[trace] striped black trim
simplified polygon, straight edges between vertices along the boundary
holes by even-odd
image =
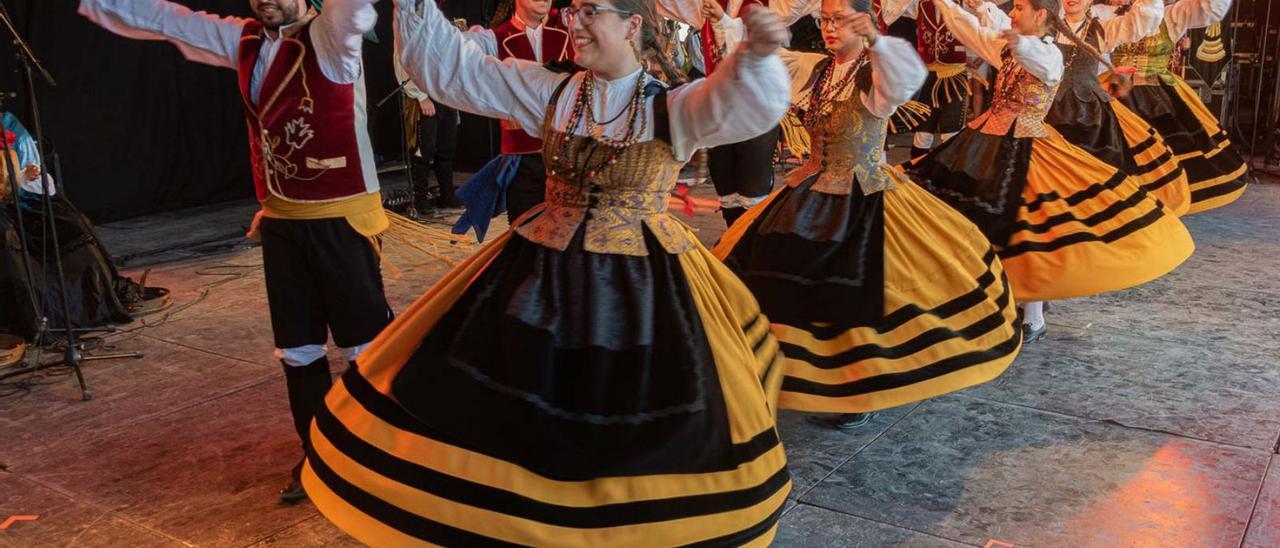
[[[1097,197],[1104,191],[1117,189],[1128,176],[1122,171],[1116,170],[1108,180],[1099,183],[1095,183],[1083,189],[1064,198],[1057,191],[1037,194],[1034,200],[1025,204],[1025,208],[1030,212],[1038,211],[1045,203],[1063,200],[1070,206],[1074,206]]]
[[[765,328],[760,335],[752,344],[752,350],[753,354],[758,354],[760,349],[768,339],[771,330]],[[763,315],[758,314],[742,328],[743,334],[748,334],[757,327],[758,324],[762,321]]]
[[[1156,145],[1158,141],[1153,128],[1147,131],[1148,135],[1144,140],[1135,145],[1129,145],[1128,147],[1131,153],[1135,156],[1139,155],[1145,152],[1150,148]]]
[[[1002,258],[1006,259],[1030,252],[1051,252],[1069,246],[1089,242],[1111,243],[1137,232],[1154,224],[1166,215],[1165,211],[1160,207],[1153,207],[1149,212],[1117,229],[1103,235],[1098,235],[1086,232],[1079,232],[1062,237],[1049,242],[1034,242],[1028,241],[1003,249],[1000,254]]]
[[[779,348],[773,348],[766,358],[761,356],[761,350],[770,338],[772,333],[770,329],[766,328],[752,345],[752,353],[757,363],[764,363],[768,364],[759,377],[762,382],[767,379],[777,364],[781,361]],[[762,314],[758,314],[742,328],[744,333],[750,333],[764,318]]]
[[[939,343],[953,339],[973,340],[1004,325],[1004,312],[1011,304],[1011,289],[1006,283],[1003,292],[996,302],[998,310],[958,330],[942,327],[931,329],[918,334],[909,340],[895,346],[886,347],[873,343],[862,344],[830,356],[820,356],[801,346],[786,342],[779,344],[787,358],[806,362],[816,368],[830,370],[846,367],[850,364],[874,358],[899,359],[914,354]]]
[[[345,455],[366,468],[407,486],[457,503],[554,526],[581,528],[597,528],[634,525],[716,514],[744,509],[766,500],[787,484],[790,478],[784,466],[759,485],[735,491],[586,507],[573,507],[546,503],[515,493],[448,475],[399,458],[368,443],[353,434],[325,407],[317,412],[316,425],[328,440]],[[342,496],[355,507],[358,502],[368,507],[361,509],[379,521],[399,519],[380,506],[367,504],[364,498],[377,498],[353,486],[344,482],[347,493],[355,497]],[[312,454],[313,469],[323,466],[319,458]],[[327,474],[337,475],[328,469]]]
[[[696,547],[742,546],[768,533],[778,522],[786,506],[784,504],[763,520],[757,524],[740,532],[693,544],[687,546]]]
[[[1189,181],[1192,186],[1235,172],[1245,165],[1244,160],[1238,157],[1230,158],[1219,155],[1211,159],[1201,156],[1193,156],[1184,159],[1180,162],[1188,174]]]
[[[926,381],[974,366],[994,361],[1013,353],[1020,347],[1022,334],[1020,320],[1016,316],[1010,323],[1014,334],[1008,339],[995,346],[983,351],[976,351],[958,355],[909,371],[879,375],[844,384],[834,385],[823,384],[804,379],[789,376],[784,379],[783,390],[788,392],[809,394],[833,398],[854,396],[899,388]],[[1008,290],[1001,300],[1007,302]],[[1007,279],[1002,276],[1002,282],[1008,287]]]
[[[780,347],[771,354],[768,363],[768,365],[763,373],[760,377],[762,383],[767,380],[775,369],[782,361],[782,356],[781,349]]]
[[[359,404],[363,409],[397,429],[459,447],[500,460],[498,456],[489,454],[464,441],[426,427],[410,415],[393,400],[375,389],[355,368],[351,368],[343,376],[343,382],[348,392]],[[732,452],[736,460],[730,465],[737,466],[755,460],[780,443],[774,428],[769,428],[744,443],[734,444]]]
[[[1116,217],[1125,211],[1141,207],[1150,196],[1139,186],[1135,184],[1135,191],[1127,197],[1109,204],[1105,209],[1082,219],[1070,211],[1051,216],[1044,222],[1039,224],[1032,224],[1025,220],[1019,220],[1011,226],[1011,235],[1020,232],[1027,232],[1035,234],[1041,234],[1046,233],[1058,226],[1071,223],[1077,223],[1091,227],[1095,227]]]
[[[1159,178],[1155,180],[1141,184],[1142,187],[1149,193],[1155,192],[1176,180],[1185,174],[1184,169],[1179,165],[1175,163],[1175,168]]]
[[[410,536],[429,542],[446,546],[519,546],[443,524],[404,510],[374,496],[348,482],[342,478],[319,459],[313,451],[308,451],[309,455],[308,460],[313,471],[328,489],[348,504],[377,521]]]
[[[987,289],[998,280],[993,269],[997,255],[995,250],[989,247],[983,258],[987,266],[986,271],[976,279],[977,287],[969,292],[931,309],[926,309],[914,304],[905,305],[885,316],[873,326],[851,326],[831,325],[821,326],[810,324],[789,326],[806,331],[819,340],[831,340],[853,328],[872,327],[879,334],[888,333],[923,315],[927,314],[947,319],[988,299]]]
[[[1232,180],[1198,189],[1192,191],[1191,195],[1192,203],[1196,203],[1201,202],[1238,191],[1246,187],[1247,184],[1243,176]]]

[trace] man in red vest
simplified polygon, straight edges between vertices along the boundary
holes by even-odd
[[[508,220],[512,222],[544,200],[546,174],[542,158],[542,140],[526,132],[513,121],[501,120],[501,155],[474,176],[458,193],[468,210],[454,227],[454,233],[464,233],[470,228],[475,228],[479,239],[483,239],[491,218],[501,211],[504,202]],[[473,27],[463,35],[490,55],[502,59],[514,58],[545,64],[566,64],[571,62],[573,55],[571,40],[549,0],[514,0],[514,9],[510,20],[492,29]]]
[[[320,15],[302,0],[249,0],[257,19],[219,17],[162,0],[81,0],[79,13],[110,31],[134,39],[170,41],[191,61],[237,70],[244,103],[256,193],[262,207],[251,234],[261,239],[268,301],[277,356],[283,364],[294,425],[306,451],[311,421],[332,383],[325,347],[329,333],[351,363],[389,321],[391,313],[384,296],[375,237],[390,224],[383,211],[370,139],[367,132],[362,60],[362,37],[376,23],[375,0],[330,0]],[[293,482],[280,494],[284,502],[297,502],[306,496],[298,480],[302,462],[293,469]]]
[[[773,163],[781,128],[776,127],[768,132],[749,140],[716,147],[708,150],[708,164],[709,174],[720,200],[721,213],[728,226],[732,226],[734,222],[750,208],[766,199],[772,191],[774,179]],[[768,0],[702,0],[704,22],[701,31],[703,62],[708,75],[713,72],[719,61],[726,57],[736,37],[731,38],[725,26],[738,14],[744,4],[754,3],[767,6]]]
[[[930,113],[915,129],[912,150],[912,157],[920,156],[929,151],[937,140],[946,140],[962,129],[966,120],[970,95],[969,76],[967,69],[968,55],[966,49],[943,23],[940,13],[932,0],[920,0],[914,7],[917,51],[929,70],[928,78],[917,95],[916,100],[928,106]],[[883,19],[891,24],[901,16],[912,16],[907,13],[883,13]]]

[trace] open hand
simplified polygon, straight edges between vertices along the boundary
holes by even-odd
[[[24,174],[25,178],[29,181],[33,181],[38,180],[41,174],[41,170],[40,166],[33,164],[28,164],[24,169]]]

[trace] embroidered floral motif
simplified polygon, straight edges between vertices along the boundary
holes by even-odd
[[[1044,126],[1044,119],[1050,108],[1058,86],[1048,86],[1011,59],[1006,51],[1004,61],[996,80],[996,93],[989,111],[972,122],[970,126],[986,134],[1003,136],[1008,134],[1010,127],[1014,128],[1014,136],[1019,138],[1032,137],[1047,137],[1048,133]]]
[[[301,116],[287,123],[284,129],[285,133],[285,142],[294,150],[302,149],[314,136],[314,132],[309,124]]]
[[[1136,42],[1121,45],[1112,52],[1113,65],[1135,67],[1136,71],[1133,77],[1133,85],[1150,85],[1162,82],[1168,85],[1174,85],[1176,79],[1169,69],[1171,59],[1176,48],[1174,43],[1169,37],[1167,26],[1162,22],[1158,32]]]
[[[883,149],[887,134],[887,119],[878,118],[866,109],[858,93],[854,93],[847,99],[833,103],[832,111],[819,126],[811,129],[812,153],[808,162],[787,175],[785,183],[794,187],[817,173],[819,179],[810,189],[827,194],[847,195],[852,192],[853,182],[857,180],[863,193],[868,195],[893,188],[892,181],[883,168]]]

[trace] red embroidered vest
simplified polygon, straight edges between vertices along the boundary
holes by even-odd
[[[537,61],[533,47],[524,31],[524,26],[516,21],[515,17],[493,30],[497,43],[498,59],[512,58]],[[572,60],[572,48],[569,34],[560,23],[558,13],[553,11],[547,18],[542,31],[542,62],[547,63]],[[502,120],[501,153],[506,154],[526,154],[541,153],[543,146],[542,140],[531,136],[514,121]]]
[[[967,55],[964,47],[946,27],[938,10],[933,0],[921,0],[918,7],[917,18],[917,51],[926,65],[944,64],[957,65],[967,63]]]
[[[322,73],[311,41],[309,23],[304,23],[282,36],[277,54],[262,80],[257,103],[251,99],[251,77],[260,56],[264,30],[260,22],[252,21],[245,25],[239,45],[239,84],[245,106],[254,179],[258,200],[265,200],[271,195],[293,202],[331,202],[377,191],[378,185],[370,140],[358,137],[366,131],[363,79],[351,84],[335,84]]]

